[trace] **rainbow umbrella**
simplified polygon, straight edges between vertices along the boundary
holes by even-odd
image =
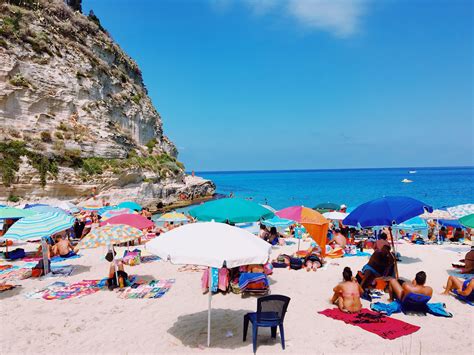
[[[76,248],[80,249],[87,248],[95,248],[101,246],[105,246],[110,247],[113,245],[124,243],[133,240],[137,239],[143,236],[143,232],[138,229],[124,224],[112,224],[108,225],[105,225],[94,229],[89,233],[77,244]]]
[[[157,220],[159,222],[187,222],[189,221],[187,217],[184,214],[173,211],[173,212],[166,213],[160,216]]]
[[[154,223],[150,220],[145,217],[138,214],[123,214],[121,215],[115,216],[108,219],[100,224],[101,226],[108,225],[113,225],[122,224],[130,226],[141,230],[151,228],[149,227],[154,227]]]

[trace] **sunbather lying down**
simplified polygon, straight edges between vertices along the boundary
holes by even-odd
[[[333,304],[337,305],[340,310],[347,313],[355,313],[360,311],[362,307],[360,296],[363,291],[361,287],[357,281],[352,276],[352,271],[349,267],[345,267],[343,271],[343,282],[338,284],[333,290],[334,294],[331,300]]]
[[[389,301],[393,301],[395,299],[402,301],[408,294],[413,293],[424,295],[430,297],[432,296],[433,290],[430,286],[425,286],[426,278],[426,273],[423,271],[421,271],[416,274],[415,279],[410,282],[404,282],[393,278],[389,280],[389,294],[390,296]]]
[[[456,291],[459,295],[463,296],[470,301],[474,302],[474,277],[464,281],[457,278],[453,276],[449,276],[447,281],[447,285],[445,287],[445,291],[441,294],[448,295],[452,291]]]

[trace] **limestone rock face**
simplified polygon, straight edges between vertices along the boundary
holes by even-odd
[[[164,135],[161,118],[147,94],[140,71],[136,63],[124,53],[103,28],[95,16],[85,16],[59,0],[37,0],[24,2],[12,1],[0,2],[0,142],[21,141],[25,143],[28,150],[45,156],[59,165],[57,173],[47,175],[45,186],[41,187],[37,172],[24,157],[12,185],[0,187],[0,198],[14,193],[23,197],[26,193],[36,196],[58,196],[62,194],[72,198],[78,197],[92,186],[99,186],[102,191],[120,188],[142,196],[143,200],[172,199],[192,185],[201,193],[213,194],[214,185],[210,182],[187,185],[182,165],[176,161],[178,152],[174,144]],[[106,171],[86,176],[82,171],[84,159],[93,158],[108,160],[128,159],[132,154],[139,157],[162,156],[172,157],[165,170],[158,166],[149,169],[145,163],[123,171]],[[71,163],[65,156],[74,158]],[[21,3],[17,7],[10,3]]]

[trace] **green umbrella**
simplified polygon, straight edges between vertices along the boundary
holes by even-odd
[[[463,225],[469,228],[474,228],[474,214],[469,214],[459,219],[459,222]]]
[[[200,221],[210,221],[235,223],[252,222],[262,219],[270,218],[274,216],[274,213],[258,204],[254,202],[237,198],[226,198],[205,203],[190,210],[189,214]]]
[[[29,209],[22,209],[10,207],[2,207],[4,208],[0,208],[0,219],[18,219],[20,218],[32,216],[37,214],[38,213],[33,210],[33,211]]]
[[[321,203],[312,208],[319,212],[323,213],[331,211],[337,211],[340,209],[340,205],[335,203],[328,202],[324,203]]]

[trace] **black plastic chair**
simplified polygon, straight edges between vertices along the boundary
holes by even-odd
[[[279,328],[282,348],[285,349],[285,345],[283,321],[290,301],[289,297],[281,295],[267,295],[269,296],[260,297],[257,301],[257,312],[251,313],[247,313],[244,317],[243,342],[247,341],[246,340],[249,322],[252,322],[252,330],[253,352],[256,353],[257,343],[258,327],[271,327],[271,337],[276,339],[277,327]]]

